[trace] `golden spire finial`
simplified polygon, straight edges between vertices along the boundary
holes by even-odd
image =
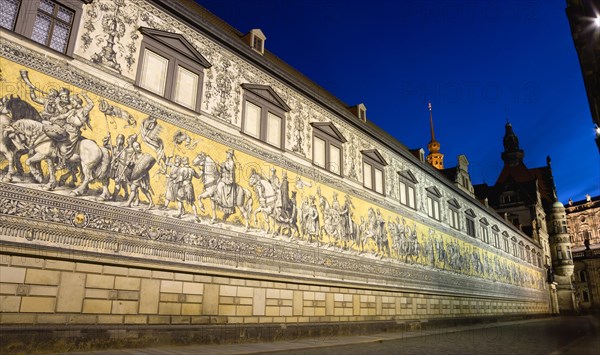
[[[433,166],[438,169],[443,169],[443,157],[444,155],[440,153],[440,144],[435,138],[434,128],[432,114],[432,106],[430,101],[428,104],[428,108],[430,112],[430,120],[431,140],[427,146],[430,153],[427,157],[427,161]]]

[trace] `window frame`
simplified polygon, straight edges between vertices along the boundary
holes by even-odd
[[[328,122],[324,123],[318,122],[311,122],[312,129],[312,164],[317,167],[328,171],[342,178],[344,169],[344,145],[347,141],[332,123]],[[325,155],[324,160],[324,166],[315,163],[315,155],[316,151],[315,146],[315,138],[324,141],[324,151]],[[332,171],[331,158],[331,146],[332,146],[338,149],[340,154],[338,172]]]
[[[398,198],[400,203],[405,206],[415,210],[417,209],[416,185],[418,182],[414,176],[409,170],[402,172],[398,172],[399,178],[399,191]],[[402,194],[404,191],[405,200],[403,203],[402,199]],[[410,204],[411,196],[413,204]]]
[[[285,149],[285,136],[286,132],[285,117],[285,111],[271,102],[249,90],[244,90],[242,105],[241,133],[244,135],[260,141],[274,148],[284,151]],[[246,105],[247,101],[261,108],[260,109],[259,127],[258,138],[246,132],[245,128],[246,118]],[[276,146],[268,142],[268,121],[269,113],[281,119],[280,132],[280,146]]]
[[[154,38],[153,35],[142,32],[143,36],[139,52],[138,63],[135,82],[136,87],[146,92],[167,100],[176,105],[195,112],[200,112],[201,108],[202,100],[204,77],[204,69],[208,68],[202,63],[196,62],[185,55],[176,51],[172,48]],[[141,85],[144,63],[144,57],[147,49],[148,50],[162,57],[168,61],[163,94],[156,93]],[[175,89],[177,82],[177,76],[179,66],[198,76],[198,81],[196,91],[196,96],[194,108],[175,101]]]
[[[476,233],[475,222],[476,216],[473,210],[469,208],[465,212],[465,231],[467,235],[471,237],[476,238]]]
[[[426,189],[427,191],[426,202],[427,200],[427,215],[437,221],[441,221],[441,205],[440,201],[441,199],[441,195],[436,187],[431,187]],[[437,215],[436,212],[436,207],[437,205]],[[430,204],[431,206],[433,208],[430,208]]]
[[[448,225],[452,228],[456,230],[460,230],[461,226],[460,219],[460,206],[456,200],[452,199],[448,201]]]
[[[363,187],[364,187],[382,196],[386,196],[386,182],[385,167],[387,164],[381,155],[375,150],[370,150],[368,151],[361,151],[362,155],[363,183]],[[364,183],[366,182],[365,165],[369,165],[371,169],[371,187],[369,187]],[[377,171],[381,172],[381,191],[377,191],[376,187],[377,178],[376,180]]]
[[[64,52],[59,51],[54,49],[49,46],[35,41],[31,38],[37,14],[39,8],[40,0],[29,0],[25,1],[21,0],[18,7],[17,14],[14,25],[12,29],[2,28],[15,33],[26,38],[36,45],[52,51],[72,58],[74,52],[83,11],[83,4],[92,2],[89,0],[50,0],[53,2],[73,12],[73,18],[70,25],[66,48]],[[55,28],[52,22],[51,29]]]
[[[478,222],[480,222],[481,240],[487,244],[489,244],[489,228],[488,230],[489,225],[488,221],[484,218],[483,218]]]

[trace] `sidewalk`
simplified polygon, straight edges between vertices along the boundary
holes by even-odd
[[[170,354],[183,355],[222,354],[226,355],[239,354],[259,354],[306,349],[324,348],[336,346],[381,342],[425,336],[453,333],[475,329],[481,329],[534,322],[547,321],[548,317],[540,319],[482,324],[477,325],[450,327],[443,328],[400,332],[380,333],[361,336],[344,336],[324,338],[306,338],[290,341],[214,345],[167,346],[163,347],[104,350],[85,352],[78,352],[60,353],[66,355],[90,355],[94,354],[119,355],[165,355]]]

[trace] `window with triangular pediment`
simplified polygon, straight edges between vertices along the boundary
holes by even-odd
[[[251,84],[246,83],[241,85],[244,90],[244,97],[242,111],[241,129],[242,133],[264,142],[274,147],[281,149],[285,149],[285,113],[291,110],[282,98],[276,93],[274,89],[267,85]]]
[[[343,169],[343,144],[347,142],[345,138],[332,122],[312,122],[311,125],[313,129],[313,142],[312,147],[313,164],[321,168],[323,168],[337,175],[342,175]]]
[[[142,27],[139,30],[143,36],[140,52],[140,56],[136,78],[136,85],[145,90],[194,111],[200,111],[204,70],[212,65],[180,34]]]

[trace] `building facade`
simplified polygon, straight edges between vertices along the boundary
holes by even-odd
[[[0,184],[1,298],[0,324],[23,333],[24,326],[51,336],[64,327],[75,329],[101,325],[95,336],[112,337],[110,330],[126,326],[141,330],[174,325],[225,327],[243,339],[248,328],[261,324],[281,332],[293,325],[354,324],[546,314],[552,312],[551,288],[545,267],[546,237],[533,239],[423,161],[367,120],[365,105],[348,106],[266,51],[266,35],[257,29],[243,34],[191,1],[116,0],[111,2],[64,0],[7,1],[0,26],[1,86],[0,144],[2,179]]]
[[[570,25],[573,41],[578,55],[587,95],[592,119],[595,129],[595,140],[600,153],[600,58],[600,0],[567,0],[566,14]]]
[[[573,279],[575,286],[580,306],[582,310],[593,310],[597,312],[600,308],[600,196],[592,197],[587,194],[586,199],[574,202],[570,199],[566,209],[569,229],[573,246],[574,268],[574,275]]]
[[[549,294],[554,312],[567,311],[576,311],[578,307],[575,291],[571,281],[573,273],[573,262],[571,246],[567,225],[567,219],[564,207],[558,200],[551,167],[551,159],[547,156],[545,167],[530,168],[525,165],[523,160],[525,153],[520,147],[519,140],[511,124],[507,121],[503,141],[504,150],[501,154],[504,165],[495,184],[491,186],[484,184],[474,186],[475,194],[511,223],[526,234],[530,239],[541,245],[542,253],[536,257],[542,257],[541,262],[548,272],[548,280],[551,284]],[[505,241],[504,250],[510,250],[508,243],[518,244],[518,251],[529,253],[519,240]]]

